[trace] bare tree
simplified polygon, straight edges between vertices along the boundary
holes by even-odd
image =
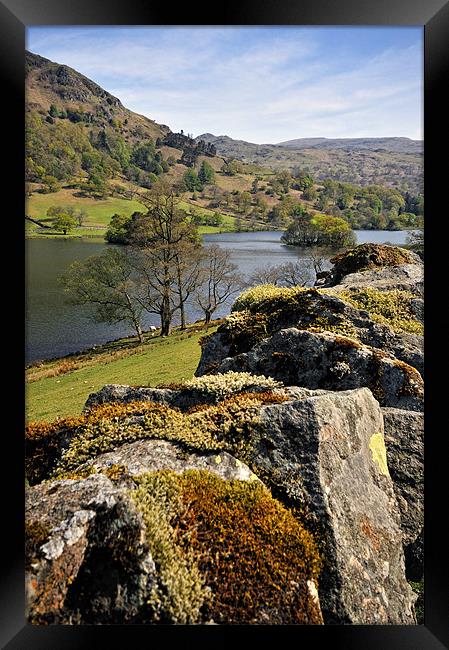
[[[266,264],[268,265],[261,266],[255,269],[255,271],[250,275],[249,282],[251,286],[254,286],[262,284],[271,284],[276,286],[280,284],[282,279],[281,265],[274,265]]]
[[[308,251],[313,268],[317,277],[321,273],[329,269],[331,266],[328,259],[336,252],[328,247],[311,247]]]
[[[266,265],[255,270],[250,277],[249,283],[253,286],[260,284],[271,284],[277,286],[306,286],[311,284],[313,280],[312,270],[307,259],[301,259],[295,262],[288,262],[278,265]]]
[[[203,273],[201,286],[196,290],[196,301],[205,314],[205,320],[206,324],[210,322],[212,316],[220,305],[224,304],[231,296],[241,290],[244,285],[242,278],[237,272],[237,265],[231,262],[231,252],[216,245],[211,245],[205,249],[202,264]]]
[[[311,286],[314,280],[312,271],[310,265],[309,260],[302,258],[294,262],[288,262],[279,266],[282,274],[281,279],[283,285],[291,287],[294,286]]]
[[[173,186],[159,180],[149,192],[138,196],[147,209],[147,214],[136,213],[133,217],[129,230],[129,242],[141,252],[137,257],[137,271],[140,281],[139,297],[142,305],[148,312],[158,314],[161,322],[161,336],[169,335],[174,313],[180,308],[185,327],[184,304],[194,289],[197,262],[195,251],[201,247],[196,226],[185,219],[185,212],[179,209],[179,199],[176,195]]]
[[[60,278],[68,297],[68,303],[79,305],[89,304],[95,307],[92,317],[95,321],[114,324],[122,322],[132,323],[140,342],[144,341],[141,328],[142,306],[136,294],[136,286],[133,278],[134,266],[129,252],[109,248],[100,255],[91,257],[83,261],[76,261],[70,266],[68,272]]]
[[[176,280],[174,290],[177,301],[177,307],[180,312],[181,329],[185,329],[186,325],[185,306],[189,299],[200,285],[203,278],[203,271],[202,267],[203,253],[202,249],[191,242],[187,242],[182,245],[178,254],[175,259],[176,275]]]

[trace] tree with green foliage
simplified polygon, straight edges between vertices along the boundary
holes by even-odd
[[[127,216],[122,214],[115,213],[112,217],[108,228],[106,232],[105,238],[109,243],[124,244],[128,244],[128,226],[131,220],[131,216]]]
[[[201,191],[203,188],[202,183],[197,174],[196,169],[190,168],[186,170],[183,176],[183,182],[186,190],[194,192],[196,190]]]
[[[317,193],[316,189],[312,186],[308,187],[307,187],[303,190],[302,197],[303,199],[307,201],[313,201],[317,198]]]
[[[77,220],[79,226],[82,227],[86,221],[88,216],[87,212],[84,208],[80,208],[80,209],[76,211],[75,216]]]
[[[84,185],[84,189],[86,189],[91,194],[99,196],[100,198],[104,198],[106,195],[108,190],[108,186],[105,175],[102,170],[95,168],[89,172],[88,183]]]
[[[77,224],[76,218],[69,214],[59,213],[53,221],[53,228],[59,231],[62,231],[64,235],[75,228]]]
[[[51,175],[45,175],[42,180],[45,186],[44,191],[44,193],[54,193],[60,190],[61,186],[57,178]]]
[[[141,323],[143,308],[137,297],[137,287],[134,277],[134,265],[131,252],[108,248],[100,255],[91,257],[86,260],[73,262],[68,271],[61,279],[69,302],[76,305],[90,305],[95,308],[92,317],[95,321],[113,324],[124,322],[132,325],[140,342],[143,342]]]
[[[304,191],[308,189],[312,188],[314,182],[312,177],[308,174],[301,172],[297,173],[293,172],[294,178],[292,183],[292,187],[299,190]]]
[[[234,176],[242,171],[242,163],[234,159],[232,159],[222,165],[221,170],[224,174],[230,176]]]
[[[215,172],[213,168],[207,161],[203,160],[201,164],[199,172],[198,177],[202,184],[206,185],[207,184],[213,184],[215,180]]]
[[[347,221],[341,218],[323,214],[304,214],[295,218],[287,228],[281,238],[284,243],[297,246],[329,246],[338,248],[355,245],[355,236]]]
[[[277,183],[276,188],[278,184],[282,190],[282,192],[286,193],[289,191],[290,185],[292,181],[292,176],[290,170],[280,170],[276,175],[275,180]]]

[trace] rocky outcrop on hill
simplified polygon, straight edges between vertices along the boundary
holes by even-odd
[[[384,274],[386,269],[390,270],[405,265],[410,265],[422,267],[422,262],[420,256],[409,250],[395,246],[370,243],[365,243],[335,256],[330,260],[333,265],[330,277],[334,285],[340,283],[342,279],[351,274],[359,273],[368,270],[381,269]]]
[[[362,287],[368,287],[373,288],[379,291],[386,291],[397,290],[408,291],[419,297],[423,295],[424,291],[424,278],[423,265],[418,263],[412,264],[404,264],[389,268],[373,269],[351,273],[342,278],[336,286],[331,275],[326,277],[316,286],[325,287],[335,287],[336,290],[347,290],[358,289]]]
[[[212,336],[207,338],[202,347],[202,354],[196,375],[217,371],[223,359],[248,351],[275,332],[292,327],[313,332],[334,332],[339,335],[352,338],[357,342],[379,349],[416,368],[421,372],[423,368],[422,303],[407,292],[393,291],[384,294],[371,289],[352,291],[341,291],[340,295],[327,294],[313,289],[288,289],[266,286],[250,290],[236,301],[231,314]]]

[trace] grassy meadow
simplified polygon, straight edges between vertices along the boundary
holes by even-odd
[[[156,386],[161,383],[175,382],[192,377],[199,361],[201,350],[199,342],[201,337],[215,330],[218,323],[216,322],[206,329],[198,324],[189,327],[183,332],[176,328],[169,337],[145,335],[144,344],[138,344],[135,339],[123,339],[103,345],[82,354],[68,356],[61,359],[34,364],[26,370],[26,421],[53,420],[57,418],[80,414],[83,406],[89,394],[99,390],[106,384],[115,383],[131,385]]]

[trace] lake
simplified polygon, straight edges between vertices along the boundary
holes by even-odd
[[[26,241],[26,348],[25,353],[26,363],[63,356],[115,339],[133,334],[130,326],[95,323],[88,316],[90,309],[86,306],[75,306],[66,304],[62,287],[58,282],[58,276],[64,273],[73,261],[100,254],[108,244],[87,240],[69,240],[31,239]],[[215,243],[232,251],[232,259],[244,276],[250,274],[259,267],[269,264],[279,264],[308,256],[308,250],[286,246],[280,242],[281,232],[245,232],[203,236],[205,245]],[[406,243],[408,231],[369,231],[355,231],[358,242],[389,243],[399,245]],[[202,313],[191,305],[188,316],[190,322],[202,317]],[[144,322],[144,329],[152,324],[159,325],[157,317],[151,314]],[[224,306],[215,316],[222,316],[229,312],[229,306]]]

